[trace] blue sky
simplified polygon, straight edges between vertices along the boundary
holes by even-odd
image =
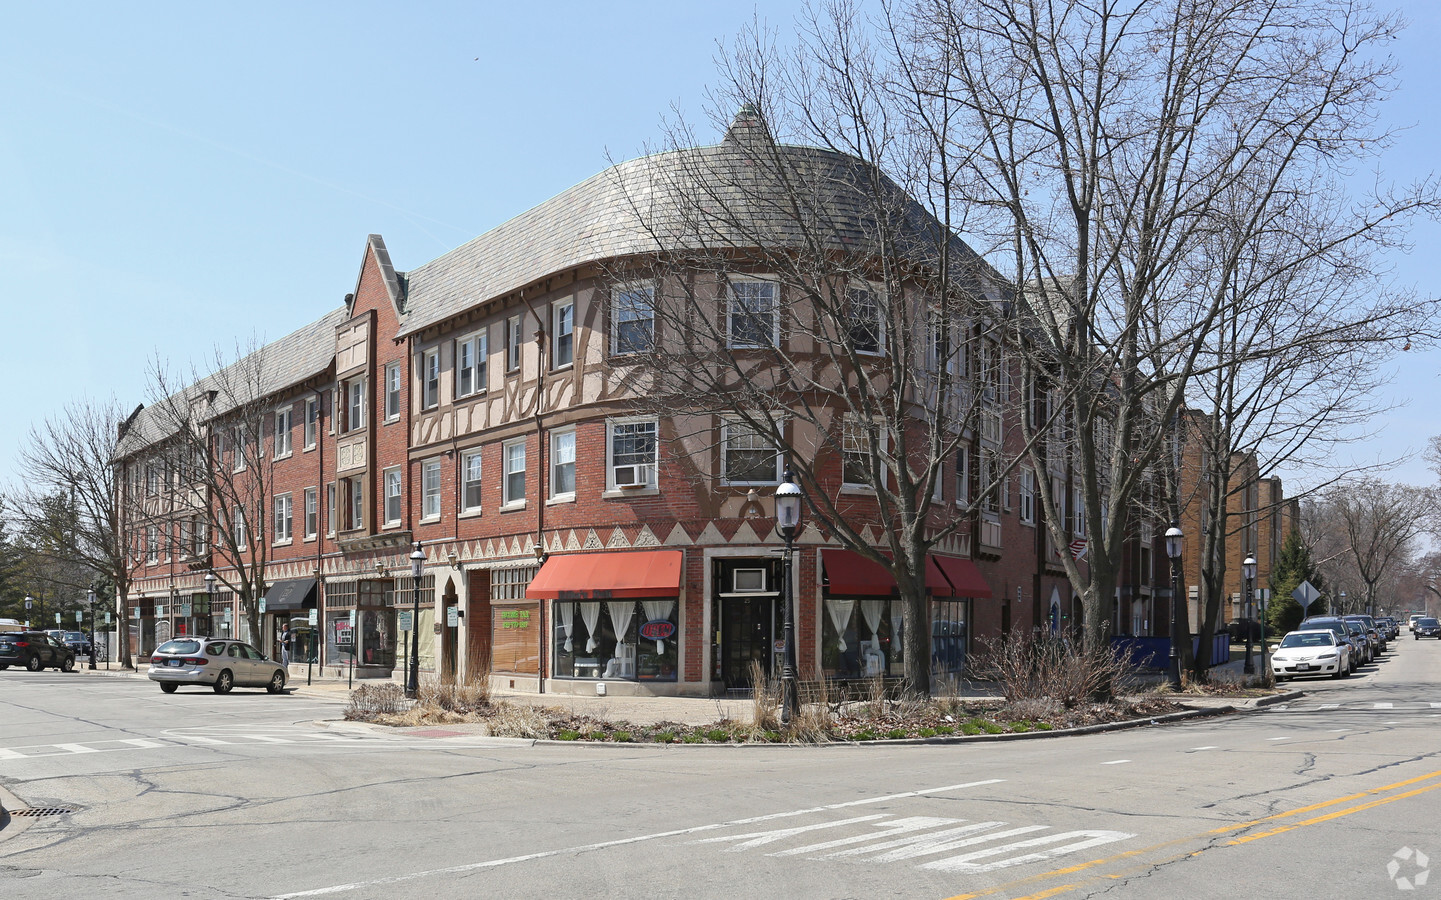
[[[182,370],[250,339],[278,338],[336,307],[354,282],[367,233],[382,234],[399,269],[414,268],[606,167],[607,156],[632,157],[660,138],[660,119],[673,105],[700,123],[717,40],[731,36],[756,14],[787,29],[801,2],[617,3],[312,3],[194,4],[8,3],[0,46],[0,300],[9,334],[0,358],[6,427],[0,430],[0,484],[12,481],[25,432],[74,398],[115,394],[127,405],[143,402],[152,359]],[[1437,104],[1441,13],[1415,1],[1406,9],[1413,26],[1394,46],[1402,89],[1382,110],[1388,122],[1411,126],[1386,158],[1384,176],[1404,182],[1431,172],[1441,136]],[[1381,433],[1358,454],[1380,459],[1418,449],[1441,428],[1441,351],[1404,355],[1386,401],[1410,405],[1375,422]],[[1429,295],[1439,291],[1441,227],[1427,222],[1416,229],[1417,250],[1392,259],[1398,279]],[[1417,460],[1392,473],[1398,481],[1433,480]]]

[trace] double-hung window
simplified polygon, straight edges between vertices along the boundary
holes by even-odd
[[[610,432],[608,445],[610,482],[610,488],[656,487],[657,441],[657,425],[654,419],[643,420],[624,420],[612,421],[609,425]]]
[[[872,449],[871,430],[865,421],[849,416],[844,421],[842,440],[842,480],[843,486],[855,488],[869,488],[873,487],[870,475],[872,463]]]
[[[247,466],[248,445],[245,426],[237,424],[234,428],[233,453],[233,472],[243,472]]]
[[[398,361],[387,365],[385,372],[386,405],[385,413],[387,421],[393,421],[400,417],[401,407],[402,365]]]
[[[467,513],[479,511],[482,507],[482,455],[480,449],[463,454],[461,462],[461,494],[462,512]]]
[[[303,445],[306,450],[315,448],[318,437],[319,397],[310,397],[305,400],[304,418]]]
[[[318,493],[316,488],[311,487],[304,490],[304,535],[306,540],[314,539],[318,533],[319,518]]]
[[[772,281],[735,281],[730,284],[729,293],[728,325],[729,345],[734,348],[748,348],[771,347],[778,345],[777,283]]]
[[[273,505],[274,517],[273,542],[278,543],[289,543],[292,539],[292,524],[293,520],[292,495],[288,493],[275,496]]]
[[[556,304],[553,308],[552,341],[552,368],[561,368],[572,364],[574,357],[574,302],[569,300]]]
[[[154,525],[147,526],[146,541],[146,559],[147,563],[152,564],[158,563],[159,559],[159,533],[158,526]]]
[[[439,519],[441,513],[441,462],[437,459],[424,461],[421,465],[422,485],[422,519],[427,520]]]
[[[569,499],[575,497],[576,483],[575,465],[576,453],[576,431],[573,428],[551,432],[551,476],[550,493],[552,499]]]
[[[248,548],[248,531],[243,508],[237,506],[233,512],[233,538],[236,549],[242,551]]]
[[[347,431],[356,430],[365,426],[365,405],[366,385],[364,379],[358,379],[347,384]]]
[[[402,517],[402,475],[400,467],[393,467],[383,471],[384,493],[384,509],[386,526],[394,526],[400,524]]]
[[[364,504],[365,500],[364,481],[359,476],[347,479],[348,510],[347,525],[348,530],[356,530],[364,527]]]
[[[274,449],[274,458],[278,459],[291,455],[292,451],[292,407],[283,408],[275,413],[275,429],[273,445]]]
[[[524,438],[505,442],[502,446],[503,469],[502,490],[502,502],[505,506],[520,505],[525,501],[526,448]]]
[[[488,351],[486,334],[481,332],[462,339],[456,342],[456,397],[464,397],[484,391],[486,385],[486,360]]]
[[[655,304],[653,287],[628,286],[616,290],[613,295],[611,313],[611,354],[618,355],[647,352],[653,348],[655,328]]]
[[[722,423],[723,483],[733,485],[773,484],[779,481],[780,456],[775,447],[767,438],[749,424],[737,420]]]
[[[439,403],[439,380],[440,356],[438,347],[422,352],[421,374],[422,380],[422,407],[427,410],[436,408]]]
[[[868,286],[864,287],[852,287],[847,290],[848,331],[852,347],[856,353],[877,354],[882,352],[884,341],[881,294]]]
[[[514,372],[520,368],[521,354],[521,339],[522,316],[518,314],[505,319],[505,344],[506,372]]]
[[[1036,495],[1035,484],[1036,486],[1035,474],[1032,470],[1023,468],[1019,474],[1019,518],[1022,523],[1032,525],[1036,523],[1035,505]]]
[[[337,518],[337,497],[336,484],[333,482],[326,485],[326,509],[327,535],[332,536],[336,535]]]

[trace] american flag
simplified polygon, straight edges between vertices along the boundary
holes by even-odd
[[[1082,537],[1074,539],[1069,545],[1069,548],[1074,560],[1079,561],[1086,554],[1088,543],[1087,538]]]

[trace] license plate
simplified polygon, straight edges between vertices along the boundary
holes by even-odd
[[[167,661],[168,666],[176,667],[180,667],[182,664],[182,660],[176,659],[172,659]]]
[[[1313,667],[1309,664],[1302,663],[1297,665],[1297,671],[1307,671]]]

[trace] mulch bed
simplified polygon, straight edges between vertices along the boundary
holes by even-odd
[[[512,736],[543,737],[554,740],[623,743],[735,744],[740,743],[809,743],[939,738],[991,734],[1038,732],[1148,718],[1184,710],[1182,703],[1169,698],[1148,696],[1066,708],[1054,703],[1032,702],[1008,706],[997,703],[967,704],[885,704],[883,709],[872,703],[839,704],[831,707],[828,725],[818,725],[814,709],[790,741],[776,725],[758,727],[749,722],[726,720],[701,726],[667,722],[643,725],[577,714],[556,708],[539,708],[534,711],[544,723],[537,729],[534,715],[527,733]],[[466,722],[492,725],[491,735],[506,736],[505,716],[498,714],[498,704],[459,713],[437,710],[435,716],[425,715],[347,711],[347,718],[389,725],[442,725]]]

